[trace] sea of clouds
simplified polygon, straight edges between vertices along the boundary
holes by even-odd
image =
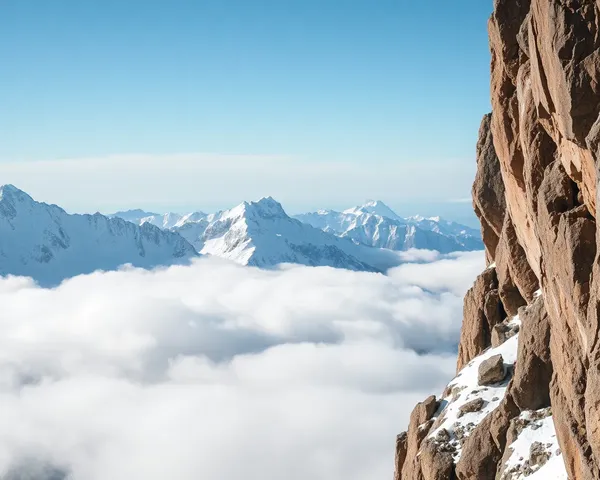
[[[391,478],[396,434],[406,428],[412,406],[430,393],[439,393],[454,375],[456,349],[462,317],[462,297],[485,262],[481,252],[430,257],[428,263],[405,264],[390,271],[388,275],[296,266],[267,270],[238,266],[219,259],[203,258],[192,265],[149,271],[133,269],[75,277],[50,290],[38,287],[30,278],[0,277],[0,478],[7,480],[167,480],[282,480],[357,480]]]

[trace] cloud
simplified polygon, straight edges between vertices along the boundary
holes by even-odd
[[[447,201],[450,203],[464,203],[471,204],[473,201],[474,200],[470,197],[462,197],[460,198],[454,198]]]
[[[474,174],[474,165],[470,162],[446,160],[441,161],[393,162],[370,164],[347,161],[313,161],[309,159],[290,156],[278,156],[197,154],[146,155],[116,155],[94,158],[63,159],[38,161],[0,161],[0,183],[13,183],[39,200],[55,203],[75,211],[102,211],[107,213],[122,208],[143,208],[160,210],[199,208],[209,210],[231,207],[238,203],[271,195],[293,211],[329,207],[348,207],[369,198],[377,191],[379,198],[398,205],[407,201],[438,201],[445,204],[446,199],[463,195],[469,192]],[[306,191],[311,191],[310,204],[306,201]],[[332,185],[336,186],[332,205]]]
[[[209,479],[230,480],[241,478],[279,480],[384,478],[392,473],[395,434],[405,427],[412,407],[426,395],[440,391],[454,374],[455,348],[461,321],[462,296],[484,264],[481,252],[442,257],[430,263],[402,265],[387,276],[326,268],[290,267],[270,271],[238,266],[215,258],[203,258],[193,264],[149,271],[133,269],[75,277],[52,289],[41,289],[28,279],[10,277],[0,280],[0,477],[51,480]]]

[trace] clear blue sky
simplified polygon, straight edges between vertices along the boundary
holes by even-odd
[[[481,116],[489,110],[489,56],[486,25],[492,7],[491,0],[426,1],[390,0],[194,0],[3,0],[0,5],[0,175],[9,179],[15,168],[2,171],[1,165],[46,160],[131,154],[162,155],[193,153],[288,156],[307,169],[321,162],[351,163],[382,168],[383,178],[406,162],[421,163],[451,161],[473,165],[476,136]],[[177,202],[202,203],[210,199],[200,196]],[[331,205],[350,200],[336,197],[332,184]],[[408,201],[410,195],[389,199],[390,203]],[[303,206],[298,193],[292,203]]]

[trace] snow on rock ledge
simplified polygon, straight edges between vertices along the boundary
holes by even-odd
[[[458,462],[461,456],[463,443],[473,430],[486,417],[497,408],[504,397],[512,374],[513,365],[516,360],[518,341],[518,334],[497,347],[489,349],[474,359],[462,369],[446,389],[444,396],[434,417],[436,419],[431,431],[427,438],[432,440],[437,447],[444,448],[452,452],[454,463]],[[482,362],[498,354],[502,355],[507,373],[505,379],[500,383],[487,386],[478,384],[478,370]],[[471,403],[481,404],[481,409],[474,411],[466,411]]]
[[[512,421],[508,434],[508,445],[503,460],[499,480],[520,480],[526,478],[533,480],[568,480],[564,463],[558,443],[550,407],[534,411],[525,411]]]

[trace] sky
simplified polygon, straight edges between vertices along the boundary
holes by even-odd
[[[140,207],[156,210],[218,209],[272,194],[292,213],[318,208],[346,208],[370,198],[382,199],[401,213],[442,213],[471,214],[468,199],[475,168],[475,145],[480,118],[489,110],[489,56],[486,27],[492,1],[322,0],[203,0],[118,0],[86,1],[4,0],[0,6],[0,103],[0,183],[14,183],[40,200],[57,203],[75,212]]]

